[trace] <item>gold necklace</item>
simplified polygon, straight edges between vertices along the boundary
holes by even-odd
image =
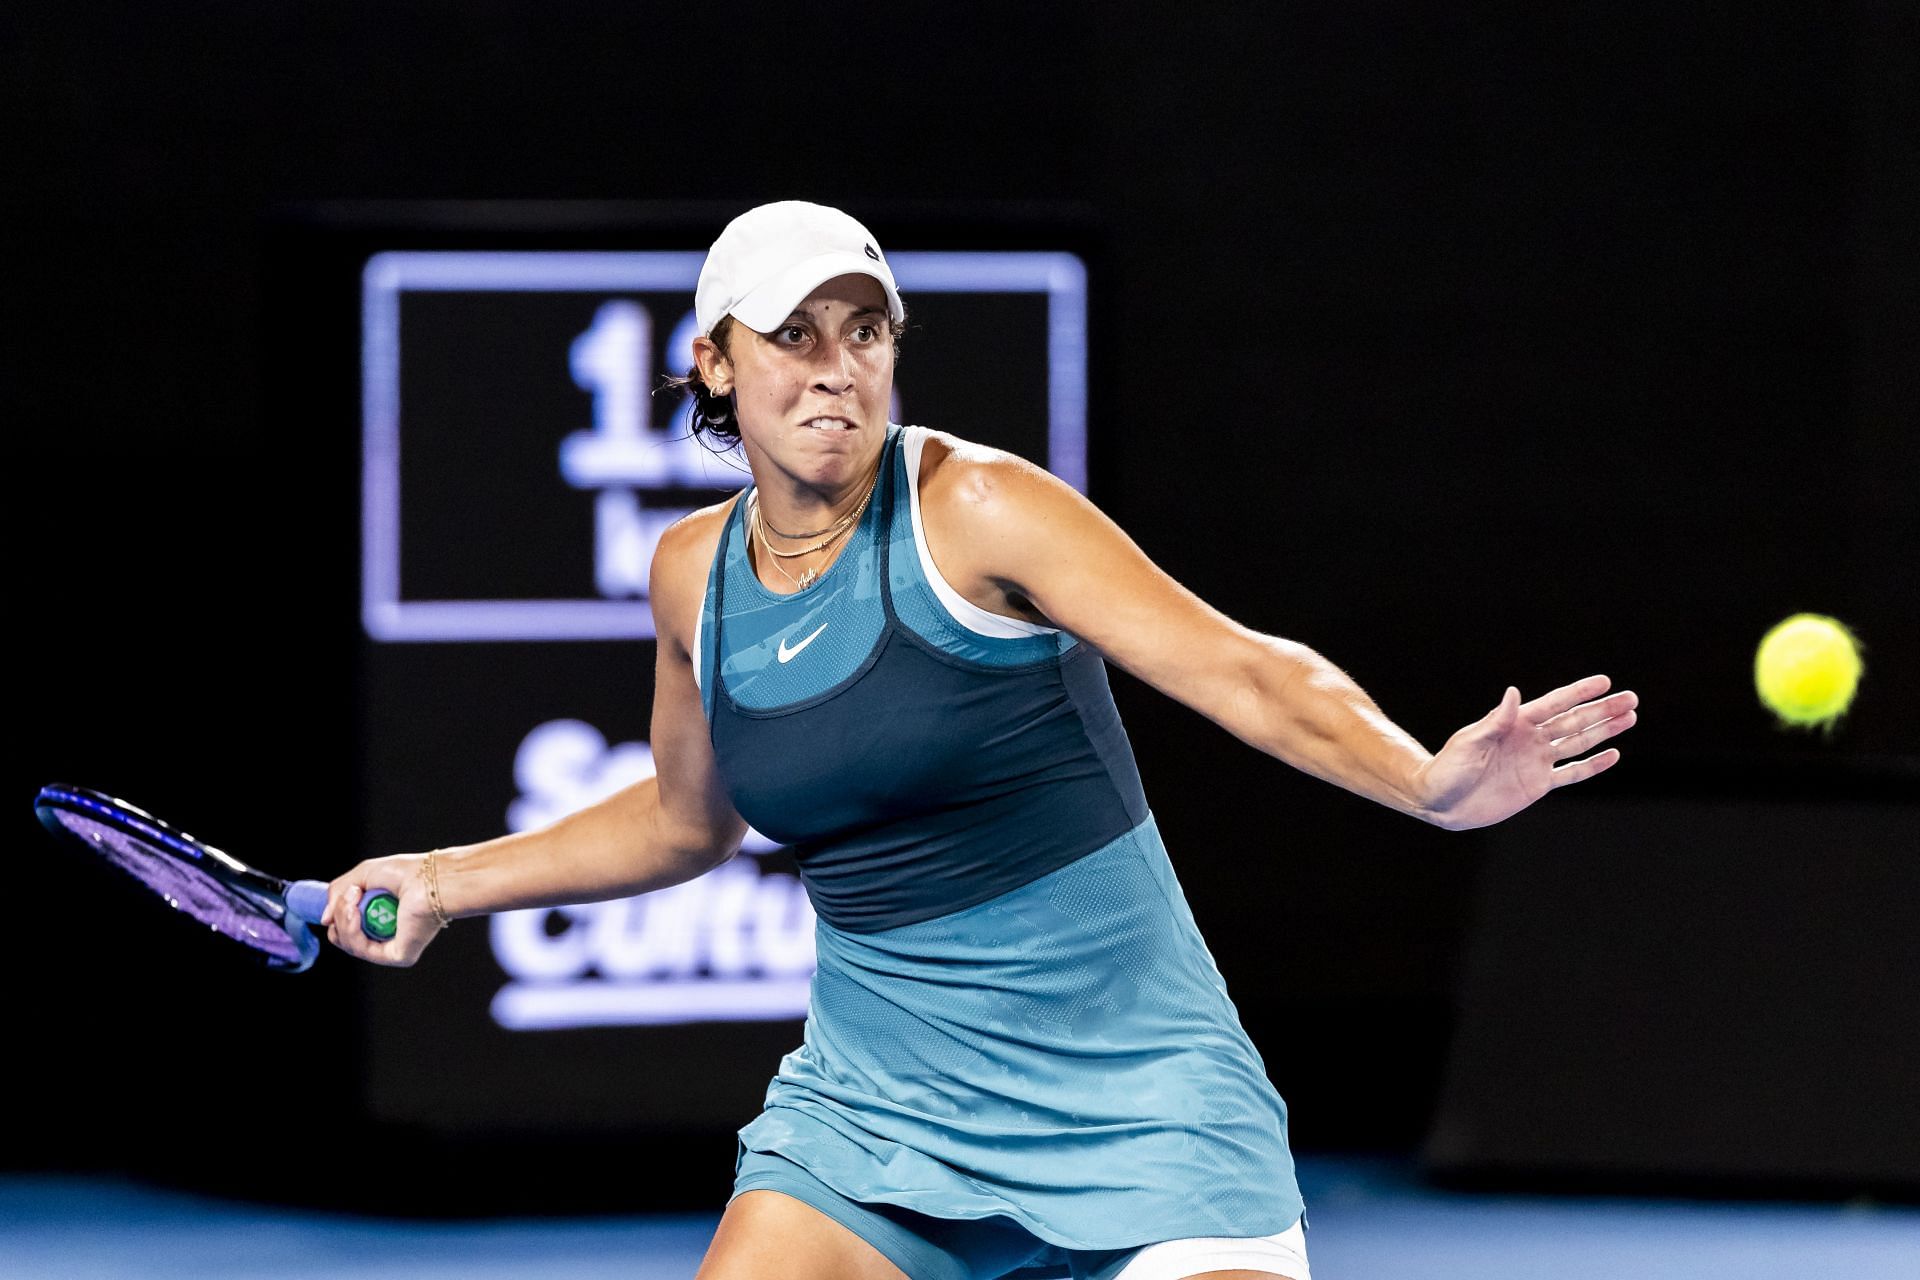
[[[850,512],[822,529],[803,533],[786,533],[774,527],[762,517],[762,525],[764,529],[789,540],[797,540],[819,536],[841,529],[854,519],[856,513]]]
[[[762,547],[775,557],[774,566],[789,582],[794,584],[796,591],[804,590],[818,579],[823,570],[821,566],[810,567],[797,581],[779,562],[779,558],[790,558],[824,548],[839,540],[853,525],[849,524],[814,547],[792,552],[783,552],[773,549],[767,541],[756,493],[750,508],[750,524],[753,531],[758,534]],[[865,509],[873,494],[871,487],[852,516],[856,519]]]
[[[776,558],[773,562],[773,567],[795,587],[796,592],[804,590],[818,578],[821,571],[819,567],[810,567],[797,581]],[[766,540],[764,530],[760,528],[759,520],[754,520],[754,530],[759,536],[761,544],[769,553],[773,550]]]
[[[812,547],[783,552],[772,548],[766,537],[767,525],[762,514],[757,490],[749,496],[749,516],[750,532],[758,534],[762,547],[775,558],[774,567],[796,587],[796,591],[805,589],[817,580],[823,570],[818,566],[808,569],[797,581],[778,561],[783,558],[794,558],[827,548],[852,529],[871,501],[880,467],[885,455],[883,450],[868,476],[865,493],[857,507],[833,526],[836,531]]]
[[[779,530],[766,521],[758,500],[757,490],[753,497],[753,507],[763,533],[769,532],[790,540],[797,540],[842,531],[859,517],[871,497],[874,479],[877,475],[881,460],[877,456],[875,466],[867,475],[865,482],[865,495],[855,509],[819,530],[790,534]],[[806,554],[828,544],[824,542],[813,547],[787,552],[775,551],[774,554],[790,557]]]
[[[756,496],[752,504],[750,513],[763,543],[771,554],[783,558],[793,558],[808,554],[828,546],[845,534],[851,526],[852,519],[857,517],[864,508],[864,502],[847,519],[847,523],[813,546],[791,550],[774,549],[766,543],[765,534],[772,527],[766,523]]]

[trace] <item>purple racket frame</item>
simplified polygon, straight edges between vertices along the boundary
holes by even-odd
[[[34,811],[50,832],[85,846],[144,883],[180,912],[253,950],[271,968],[297,973],[311,966],[321,950],[318,921],[326,906],[328,883],[318,880],[285,880],[252,867],[123,800],[95,790],[56,783],[40,788]],[[375,921],[391,924],[396,897],[388,890],[369,889],[362,901],[362,927],[367,936],[379,940],[392,936],[390,927],[383,935]]]

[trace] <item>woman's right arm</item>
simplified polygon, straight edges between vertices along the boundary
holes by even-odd
[[[448,918],[627,897],[693,879],[734,856],[748,826],[732,808],[715,763],[689,649],[725,504],[682,519],[664,532],[653,561],[649,584],[657,637],[656,685],[651,736],[657,774],[537,830],[438,851],[434,866],[441,905]],[[438,931],[422,872],[425,854],[411,854],[367,860],[331,883],[324,921],[336,946],[374,963],[411,966]],[[391,887],[399,897],[399,927],[393,940],[375,943],[355,927],[343,930],[332,922],[357,920],[357,900],[368,886]]]

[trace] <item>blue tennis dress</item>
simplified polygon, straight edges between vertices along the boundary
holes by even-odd
[[[727,519],[711,570],[693,654],[718,764],[737,811],[763,833],[789,845],[816,911],[818,961],[802,1043],[781,1060],[759,1116],[739,1131],[740,1150],[784,1156],[844,1197],[948,1219],[1008,1218],[1059,1250],[1114,1250],[1185,1237],[1263,1236],[1290,1228],[1304,1211],[1286,1138],[1286,1114],[1197,928],[1148,807],[1099,653],[1070,634],[984,613],[952,592],[927,555],[916,502],[922,428],[890,425],[872,498],[842,554],[808,590],[782,595],[761,584],[748,561],[744,494]]]

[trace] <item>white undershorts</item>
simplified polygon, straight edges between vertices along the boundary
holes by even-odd
[[[1160,1242],[1143,1248],[1112,1280],[1174,1280],[1212,1270],[1246,1269],[1269,1272],[1296,1280],[1310,1280],[1303,1225],[1298,1220],[1291,1228],[1271,1236],[1252,1238],[1194,1238]]]

